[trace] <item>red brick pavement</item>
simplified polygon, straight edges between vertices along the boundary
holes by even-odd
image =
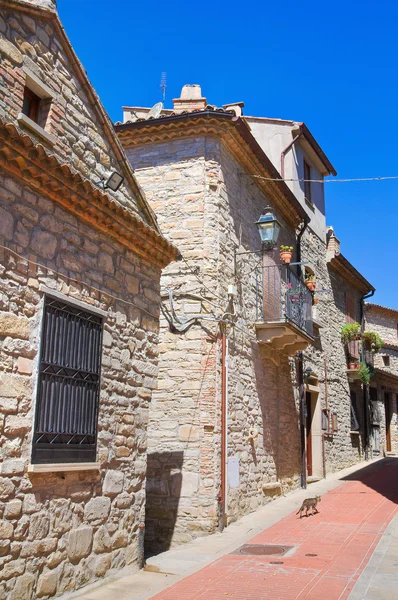
[[[317,600],[346,600],[356,581],[366,565],[384,530],[397,511],[398,495],[398,459],[387,459],[356,473],[334,490],[324,495],[318,507],[321,513],[300,519],[294,512],[246,543],[263,544],[269,543],[296,546],[291,556],[273,557],[227,555],[155,596],[151,600],[224,600],[228,598],[235,600],[294,600],[298,599]],[[279,561],[283,564],[271,564]]]

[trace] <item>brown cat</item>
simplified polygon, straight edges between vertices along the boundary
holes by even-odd
[[[305,515],[308,516],[308,511],[311,507],[312,513],[310,514],[314,514],[319,512],[316,507],[318,503],[318,502],[322,501],[320,496],[316,496],[315,498],[309,498],[304,500],[299,510],[296,514],[300,514],[300,520],[302,517],[302,513],[306,508],[306,512]]]

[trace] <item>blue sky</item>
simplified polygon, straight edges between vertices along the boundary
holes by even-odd
[[[244,100],[246,114],[291,119],[305,122],[334,165],[340,178],[398,175],[397,148],[394,123],[397,111],[398,79],[398,38],[397,33],[398,5],[390,0],[321,3],[310,0],[306,2],[250,0],[242,2],[207,3],[112,0],[58,0],[58,10],[67,33],[105,107],[114,121],[122,119],[121,105],[151,105],[161,100],[160,81],[161,71],[167,71],[167,108],[185,83],[199,83],[209,103],[218,105]],[[326,184],[327,220],[342,241],[342,252],[377,289],[374,301],[398,309],[397,271],[398,185],[397,181]]]

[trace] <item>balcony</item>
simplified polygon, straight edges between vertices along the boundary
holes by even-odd
[[[257,281],[256,331],[258,343],[267,345],[271,348],[292,356],[298,351],[303,351],[314,341],[312,315],[312,296],[302,280],[289,265],[276,265],[268,266],[262,265],[258,272]]]

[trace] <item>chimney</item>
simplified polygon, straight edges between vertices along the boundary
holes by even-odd
[[[327,229],[327,260],[331,260],[331,259],[340,254],[340,241],[335,235],[333,227],[329,226]]]
[[[173,100],[173,105],[175,113],[179,114],[185,111],[191,112],[195,110],[202,110],[206,108],[207,104],[206,98],[202,97],[201,89],[200,85],[194,84],[187,84],[183,86],[180,97]]]

